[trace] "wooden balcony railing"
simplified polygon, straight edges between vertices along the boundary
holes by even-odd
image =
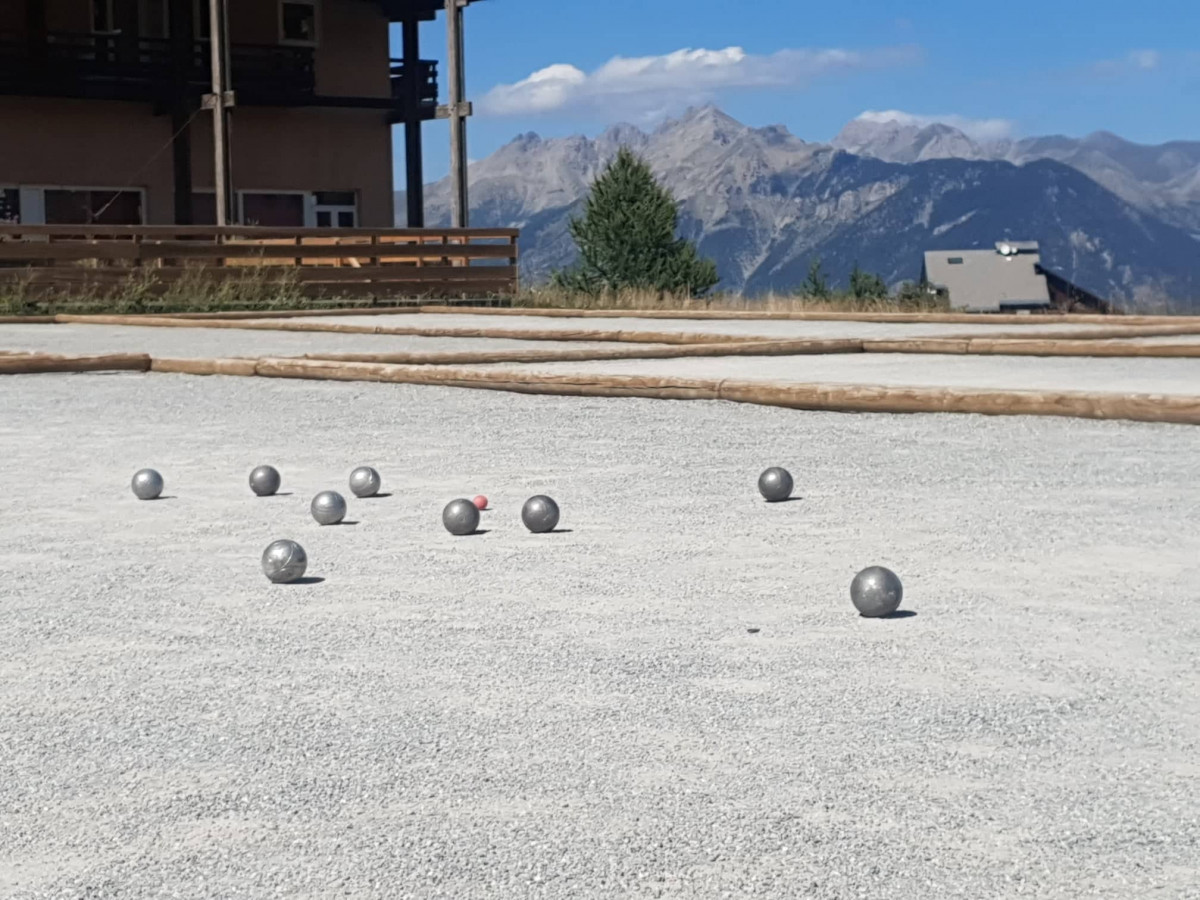
[[[51,32],[45,43],[35,44],[25,38],[0,35],[0,94],[40,96],[92,97],[141,101],[165,101],[181,90],[195,99],[211,89],[211,60],[209,43],[197,40],[181,58],[170,39],[128,38],[123,36]],[[402,109],[407,100],[407,75],[402,60],[390,60],[391,97],[354,97],[320,96],[316,75],[316,50],[305,47],[235,44],[231,49],[232,84],[242,103],[269,105],[342,105]],[[424,60],[417,74],[420,84],[418,92],[422,118],[434,118],[438,95],[436,62]]]
[[[421,60],[417,74],[419,85],[417,90],[421,114],[421,118],[430,119],[434,118],[438,101],[437,62],[432,60]],[[391,65],[392,96],[401,106],[407,97],[407,72],[403,60],[393,58]]]
[[[514,229],[343,229],[177,226],[36,226],[0,225],[0,283],[19,284],[32,291],[113,290],[136,279],[162,291],[181,278],[240,279],[253,275],[294,285],[309,295],[382,298],[413,297],[481,297],[514,295],[518,286],[518,231]]]

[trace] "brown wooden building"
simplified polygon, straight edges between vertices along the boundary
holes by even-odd
[[[22,224],[211,224],[215,220],[214,161],[211,114],[201,104],[211,87],[209,0],[0,0],[0,220]],[[420,124],[438,115],[437,64],[420,58],[418,25],[447,7],[446,0],[229,0],[228,9],[231,85],[237,101],[231,120],[232,182],[237,197],[235,220],[250,225],[384,228],[393,226],[393,125],[404,123],[409,226],[423,227]],[[403,23],[403,57],[391,57],[389,24]]]

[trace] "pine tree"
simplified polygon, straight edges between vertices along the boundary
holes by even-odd
[[[818,299],[824,299],[830,297],[830,290],[824,273],[822,269],[822,262],[820,257],[814,257],[811,261],[806,279],[801,286],[801,295],[807,298]]]
[[[700,257],[693,243],[677,237],[678,217],[676,201],[668,190],[656,181],[648,165],[626,148],[621,148],[616,158],[593,183],[581,217],[571,219],[569,229],[579,251],[579,262],[572,268],[555,274],[554,281],[559,286],[590,293],[627,288],[640,288],[679,294],[701,295],[720,281],[713,261]]]
[[[886,284],[880,276],[863,271],[855,261],[854,267],[850,275],[849,282],[850,294],[857,299],[881,299],[888,297],[888,290]]]

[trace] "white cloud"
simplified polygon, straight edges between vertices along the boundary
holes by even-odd
[[[738,46],[718,50],[682,49],[664,55],[641,57],[615,57],[589,73],[563,62],[540,69],[521,81],[496,86],[479,101],[480,113],[497,116],[539,114],[583,108],[592,111],[599,109],[621,114],[640,113],[714,100],[722,92],[741,89],[782,89],[803,87],[814,79],[836,73],[904,65],[920,58],[918,48],[900,47],[861,51],[838,49],[785,49],[769,55],[749,54]]]
[[[1153,50],[1134,50],[1128,56],[1129,62],[1138,69],[1146,70],[1150,70],[1158,68],[1162,61],[1160,52]]]
[[[1117,76],[1157,70],[1162,66],[1163,60],[1162,55],[1159,51],[1151,49],[1138,49],[1130,51],[1120,58],[1098,61],[1089,68],[1092,74],[1099,76]]]
[[[974,140],[985,141],[996,140],[1009,137],[1015,129],[1015,122],[1000,118],[976,119],[953,114],[937,115],[919,115],[896,110],[886,111],[865,111],[856,118],[860,120],[875,123],[895,122],[901,125],[923,127],[933,124],[943,124],[958,129]]]

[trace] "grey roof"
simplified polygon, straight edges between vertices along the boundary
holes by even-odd
[[[1005,307],[1050,305],[1050,296],[1045,277],[1039,270],[1040,256],[1037,242],[998,241],[994,250],[930,251],[925,253],[925,275],[929,285],[947,290],[951,308],[975,311],[995,311]]]

